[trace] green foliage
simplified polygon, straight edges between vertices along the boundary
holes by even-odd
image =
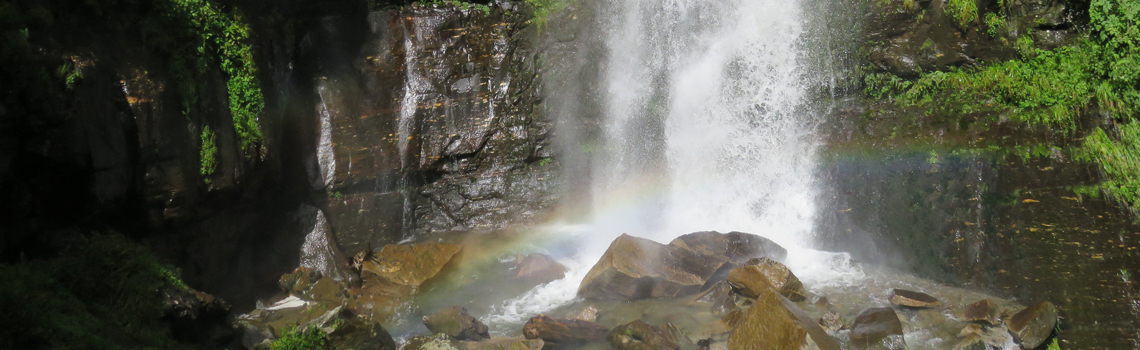
[[[175,45],[175,55],[172,62],[183,98],[184,111],[190,112],[205,89],[206,71],[212,59],[216,58],[220,67],[227,77],[228,102],[234,129],[241,143],[241,147],[246,157],[252,157],[264,152],[258,118],[265,108],[263,95],[257,77],[257,69],[250,40],[250,29],[240,14],[229,15],[224,13],[213,3],[207,0],[164,0],[158,2],[158,9],[164,14],[151,19],[158,22],[171,17],[184,22],[186,34],[194,40],[178,42],[161,32],[165,24],[151,22],[144,29],[144,34],[156,46]]]
[[[987,27],[987,33],[992,37],[1000,37],[1007,29],[1007,23],[1006,18],[993,12],[985,14],[984,21]]]
[[[424,3],[428,5],[451,6],[464,9],[473,9],[477,10],[481,12],[485,15],[490,15],[491,10],[490,5],[467,2],[459,0],[430,0]]]
[[[200,173],[206,183],[210,183],[208,176],[213,174],[216,170],[217,164],[217,158],[218,150],[216,144],[216,135],[207,124],[203,129],[200,136],[201,140],[200,151]]]
[[[317,327],[311,327],[305,330],[292,329],[271,344],[270,350],[322,350],[328,348],[328,342],[327,335]]]
[[[1017,39],[1014,46],[1015,50],[1024,57],[1031,57],[1035,56],[1038,51],[1035,46],[1035,43],[1031,36],[1027,35],[1020,35]]]
[[[163,308],[162,288],[169,286],[185,286],[168,268],[162,265],[145,249],[118,235],[99,235],[75,239],[56,259],[30,262],[13,265],[0,264],[0,314],[0,348],[11,349],[143,349],[150,348],[177,349],[186,348],[169,338],[168,330],[160,320]]]
[[[870,73],[864,75],[864,93],[869,97],[877,99],[892,99],[906,91],[913,85],[913,82],[888,73]]]
[[[534,8],[534,23],[540,28],[544,28],[550,16],[567,8],[577,0],[525,0]]]
[[[962,29],[964,30],[972,23],[978,20],[978,12],[977,5],[974,0],[948,0],[944,9],[946,14]]]
[[[1110,196],[1130,205],[1134,208],[1140,208],[1140,123],[1133,122],[1119,127],[1117,137],[1110,137],[1108,133],[1099,128],[1086,137],[1083,145],[1077,149],[1075,159],[1099,163],[1107,178],[1100,185],[1101,189]]]

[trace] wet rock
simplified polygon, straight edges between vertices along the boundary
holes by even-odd
[[[362,265],[362,276],[367,283],[370,279],[378,279],[393,284],[417,288],[440,273],[453,259],[461,251],[461,246],[450,244],[422,243],[407,245],[387,245],[369,261],[365,261]]]
[[[969,324],[960,331],[958,335],[962,339],[955,344],[953,349],[958,350],[981,350],[1002,349],[1007,348],[1007,344],[1013,344],[1014,341],[1011,335],[1001,327],[991,327],[975,323]]]
[[[692,297],[690,304],[705,304],[709,305],[713,313],[719,316],[723,316],[736,309],[736,294],[732,292],[732,287],[725,281],[721,281],[714,284],[707,290],[699,294]]]
[[[963,314],[963,320],[970,322],[981,322],[992,325],[996,325],[999,323],[998,318],[999,311],[990,299],[984,299],[967,306],[966,307]]]
[[[343,286],[331,278],[323,276],[320,272],[310,268],[301,267],[288,274],[282,276],[279,280],[279,285],[284,291],[308,301],[318,301],[337,304],[346,297]]]
[[[353,317],[342,320],[328,335],[328,343],[332,349],[345,350],[394,350],[398,348],[392,337],[379,323],[369,322]]]
[[[649,325],[638,319],[630,323],[616,327],[610,331],[607,338],[611,346],[618,350],[692,350],[694,346],[693,341],[670,323],[666,323],[660,326]]]
[[[173,336],[180,341],[213,346],[219,346],[236,336],[236,331],[228,320],[231,306],[223,300],[209,294],[188,288],[176,286],[163,288],[164,311],[163,318],[170,323]]]
[[[755,303],[734,322],[735,326],[728,339],[728,350],[795,349],[809,349],[836,350],[840,349],[836,341],[832,338],[791,301],[773,292],[766,292],[757,299]]]
[[[938,299],[924,293],[900,289],[893,289],[890,298],[890,302],[894,305],[913,308],[929,308],[941,305]]]
[[[1022,347],[1026,349],[1031,349],[1036,348],[1044,343],[1052,333],[1056,325],[1058,314],[1058,310],[1052,302],[1044,301],[1027,307],[1005,321],[1011,333]]]
[[[436,334],[431,336],[415,336],[410,339],[399,348],[399,350],[463,350],[458,342],[450,338],[444,334]]]
[[[337,240],[331,235],[325,214],[318,209],[305,206],[301,208],[301,215],[307,214],[313,216],[307,220],[313,229],[305,236],[305,240],[301,247],[299,266],[319,272],[324,276],[329,277],[337,282],[352,285],[357,284],[359,279],[359,272],[351,269],[348,263],[349,259],[336,244]]]
[[[530,282],[541,284],[565,278],[566,268],[547,255],[536,253],[533,253],[516,259],[515,277]]]
[[[543,348],[545,344],[543,340],[539,339],[500,338],[480,341],[463,341],[458,344],[460,350],[539,350]]]
[[[598,315],[598,310],[595,306],[590,305],[576,312],[572,312],[566,317],[569,319],[575,319],[590,322],[596,322]]]
[[[300,294],[309,289],[323,276],[320,272],[309,268],[300,267],[291,272],[281,276],[278,281],[278,285],[282,290],[291,294]]]
[[[889,349],[893,350],[906,348],[905,342],[903,338],[903,330],[901,322],[893,309],[889,308],[872,308],[864,311],[857,316],[852,326],[850,337],[852,345],[859,349]]]
[[[725,262],[721,259],[696,253],[690,250],[671,245],[665,245],[646,239],[623,235],[614,240],[600,260],[588,273],[579,287],[578,295],[588,299],[604,299],[633,300],[649,298],[665,298],[696,294],[705,283]]]
[[[373,279],[367,281],[359,288],[352,288],[347,291],[349,296],[345,306],[362,317],[378,322],[386,322],[399,311],[404,308],[416,291],[416,287],[391,283],[385,280]]]
[[[841,316],[836,310],[830,310],[825,313],[820,318],[817,322],[821,328],[822,328],[830,335],[835,335],[843,326],[843,321]]]
[[[548,348],[555,348],[569,346],[575,346],[605,339],[609,333],[609,329],[591,322],[580,320],[574,320],[553,318],[545,315],[539,315],[532,318],[524,325],[523,334],[526,339],[542,339]]]
[[[458,306],[452,306],[441,309],[430,315],[422,317],[425,325],[431,332],[446,334],[450,338],[458,340],[472,340],[476,341],[490,338],[487,326],[475,318],[469,315],[465,308]]]
[[[758,297],[768,289],[774,290],[793,301],[802,301],[806,299],[804,287],[797,277],[784,265],[769,259],[761,258],[755,264],[737,267],[731,270],[728,276],[728,282],[743,295],[752,298]]]
[[[704,231],[691,233],[678,237],[668,244],[688,249],[702,254],[714,256],[741,264],[752,258],[767,257],[781,262],[786,258],[787,252],[785,248],[766,238],[757,235],[735,231],[724,234],[714,231]]]

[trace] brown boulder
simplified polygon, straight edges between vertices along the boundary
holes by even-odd
[[[757,260],[756,264],[737,267],[729,271],[728,282],[744,296],[755,298],[763,294],[766,290],[771,289],[794,301],[802,301],[806,299],[804,287],[797,277],[784,265],[769,259],[764,258]]]
[[[647,324],[638,319],[630,323],[616,327],[610,331],[607,338],[611,346],[618,350],[692,350],[694,346],[693,341],[670,323],[666,323],[660,327]]]
[[[539,315],[532,318],[524,325],[523,334],[526,339],[542,339],[550,349],[562,346],[575,346],[605,339],[610,329],[591,322],[580,320],[559,319],[543,315]]]
[[[552,257],[542,254],[536,253],[532,253],[524,257],[520,256],[516,261],[515,273],[515,277],[522,280],[541,284],[565,278],[566,267],[556,262]]]
[[[647,239],[637,238],[624,234],[614,240],[598,262],[588,273],[579,287],[578,295],[588,299],[632,300],[650,298],[666,298],[683,296],[697,293],[708,279],[726,262],[722,259],[699,254],[690,250],[670,245],[664,245]]]
[[[775,293],[767,292],[760,296],[748,310],[729,323],[735,327],[728,338],[728,350],[794,350],[805,349],[840,350],[835,340],[831,337],[791,301]]]
[[[992,302],[990,299],[983,299],[966,307],[963,314],[963,320],[970,322],[981,322],[993,325],[998,325],[998,309]]]
[[[408,245],[387,245],[370,259],[362,263],[362,276],[366,283],[371,279],[379,279],[392,284],[418,287],[439,274],[458,253],[461,249],[459,245],[447,244],[421,243]]]
[[[721,281],[714,284],[708,289],[701,293],[691,297],[690,304],[704,304],[709,306],[714,314],[719,316],[723,316],[736,309],[736,301],[737,295],[732,291],[732,287],[725,281]]]
[[[1022,310],[1005,321],[1011,333],[1021,346],[1026,349],[1031,349],[1036,348],[1043,344],[1049,337],[1055,328],[1058,316],[1058,309],[1050,302],[1047,301],[1034,304]]]
[[[932,296],[924,293],[900,289],[893,289],[892,294],[889,301],[894,305],[913,308],[932,308],[940,305],[940,301]]]
[[[458,306],[452,306],[441,309],[430,315],[423,317],[423,321],[426,327],[433,333],[440,333],[448,335],[450,338],[458,340],[474,340],[476,341],[490,338],[487,326],[475,318],[469,315],[465,308]]]
[[[890,308],[872,308],[864,311],[857,316],[852,326],[850,337],[852,345],[858,349],[906,349],[902,325],[895,311]]]
[[[714,231],[704,231],[691,233],[678,237],[668,244],[692,250],[701,254],[714,256],[740,264],[750,259],[765,257],[780,261],[786,258],[787,250],[769,239],[753,234],[738,232],[731,232],[724,234]]]
[[[567,319],[574,319],[581,320],[589,322],[596,322],[598,315],[598,310],[595,306],[590,305],[576,312],[572,312],[567,315]]]

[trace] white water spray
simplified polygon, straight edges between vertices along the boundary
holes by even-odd
[[[604,62],[604,137],[594,157],[592,218],[589,225],[562,229],[560,234],[580,237],[583,246],[575,257],[565,262],[572,271],[568,276],[503,304],[489,321],[512,321],[573,301],[581,279],[613,239],[624,232],[665,243],[684,233],[708,230],[750,232],[770,238],[790,250],[788,265],[807,283],[841,280],[860,276],[845,255],[808,250],[814,210],[812,172],[816,144],[812,134],[816,120],[804,107],[808,88],[802,39],[805,30],[798,1],[754,0],[602,0],[600,22],[608,54]]]

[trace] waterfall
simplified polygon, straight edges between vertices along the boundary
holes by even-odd
[[[840,280],[835,271],[851,268],[848,256],[808,250],[813,222],[814,117],[807,104],[810,76],[804,48],[805,27],[798,1],[748,0],[601,0],[597,5],[597,36],[605,54],[600,56],[597,93],[578,95],[547,91],[554,98],[577,98],[571,102],[559,101],[559,109],[600,111],[598,140],[570,140],[571,152],[583,152],[592,175],[587,223],[552,227],[559,235],[576,237],[576,252],[565,254],[563,261],[571,270],[565,279],[539,287],[518,298],[503,302],[487,320],[494,323],[513,322],[575,300],[578,284],[615,237],[625,233],[665,243],[682,234],[706,230],[751,232],[771,239],[790,249],[788,264],[807,284],[822,280]],[[598,106],[572,108],[576,104]]]
[[[693,0],[647,1],[614,1],[605,6],[605,44],[609,53],[604,63],[604,149],[594,168],[594,217],[599,229],[614,237],[624,232],[666,242],[677,235],[699,230],[742,231],[764,235],[784,245],[804,246],[811,227],[812,205],[813,117],[799,108],[804,101],[807,87],[800,42],[804,30],[797,1],[708,1]],[[610,211],[624,206],[635,207]]]

